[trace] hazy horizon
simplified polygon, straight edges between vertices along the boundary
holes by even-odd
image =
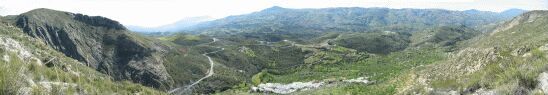
[[[359,1],[353,0],[317,0],[310,2],[310,0],[301,0],[295,1],[283,0],[261,1],[247,1],[243,0],[225,1],[188,1],[164,0],[160,1],[142,0],[136,0],[132,1],[126,0],[118,0],[114,1],[104,0],[87,1],[73,0],[58,0],[54,1],[42,0],[0,0],[0,15],[16,15],[37,8],[47,8],[57,10],[79,13],[97,16],[102,16],[116,20],[125,25],[150,27],[154,27],[171,24],[185,18],[207,16],[218,19],[228,16],[245,14],[262,10],[270,7],[277,6],[296,9],[305,8],[322,8],[345,7],[360,7],[365,8],[378,7],[398,9],[404,8],[425,9],[429,9],[464,10],[475,9],[483,11],[487,11],[500,12],[505,10],[514,8],[528,10],[548,10],[548,0],[523,0],[518,2],[510,0],[417,0],[413,1],[399,0],[391,0],[387,1],[375,0],[363,0]]]

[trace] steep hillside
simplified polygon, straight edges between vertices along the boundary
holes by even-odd
[[[434,65],[426,66],[422,69],[417,69],[408,75],[401,79],[405,84],[398,88],[398,92],[402,94],[418,93],[423,94],[446,94],[450,93],[473,94],[540,94],[548,92],[546,81],[547,66],[546,62],[548,58],[545,56],[548,52],[548,11],[532,11],[516,17],[512,20],[507,22],[499,27],[491,34],[481,38],[464,49],[451,54],[449,59]]]
[[[164,95],[165,93],[157,90],[127,81],[116,81],[109,75],[98,72],[94,69],[86,66],[86,64],[73,59],[47,45],[43,39],[35,38],[31,37],[15,26],[13,24],[7,23],[6,19],[0,17],[0,45],[0,56],[3,56],[0,60],[0,94],[5,95],[42,95],[77,94],[153,94]]]
[[[439,48],[443,48],[447,51],[451,51],[459,49],[463,47],[464,47],[478,38],[482,38],[476,36],[481,36],[485,34],[481,32],[472,28],[467,27],[463,26],[441,26],[443,27],[438,27],[430,29],[426,29],[426,30],[413,33],[411,37],[410,38],[411,41],[410,46],[413,47],[420,47],[432,45],[437,46],[439,46]]]
[[[130,32],[123,26],[117,22],[103,17],[83,15],[47,9],[36,9],[11,18],[11,23],[22,29],[27,34],[32,37],[40,39],[49,46],[65,54],[65,55],[75,59],[105,74],[112,76],[118,80],[131,80],[135,82],[161,89],[168,89],[172,83],[169,75],[163,65],[163,61],[161,53],[164,52],[164,46],[146,38],[141,37]]]

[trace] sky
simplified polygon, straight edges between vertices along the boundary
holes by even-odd
[[[132,25],[148,27],[155,27],[173,23],[181,19],[190,17],[207,16],[215,18],[222,18],[227,16],[245,14],[258,11],[274,6],[278,6],[286,8],[319,8],[342,7],[370,7],[405,8],[420,8],[418,9],[432,8],[454,10],[464,10],[473,9],[498,12],[513,8],[517,8],[529,10],[548,10],[548,0],[0,0],[0,15],[16,15],[37,8],[46,8],[95,16],[102,16],[116,20],[125,25]]]

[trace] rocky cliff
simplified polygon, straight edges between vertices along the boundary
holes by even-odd
[[[131,33],[123,26],[116,21],[98,16],[90,16],[47,9],[36,9],[10,18],[12,23],[23,30],[27,34],[32,37],[41,39],[49,46],[63,53],[68,56],[84,63],[87,65],[113,77],[118,80],[129,80],[149,86],[161,89],[168,89],[172,81],[169,75],[166,71],[163,65],[163,60],[160,55],[163,51],[164,46],[150,40]]]

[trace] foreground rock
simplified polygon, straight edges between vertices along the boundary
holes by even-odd
[[[317,88],[325,84],[324,82],[293,82],[295,83],[285,84],[275,83],[271,83],[259,84],[258,87],[253,87],[252,90],[257,91],[267,92],[271,92],[281,94],[288,94],[297,91],[302,90],[306,90],[310,89]]]
[[[289,84],[273,83],[268,83],[260,84],[256,87],[252,87],[252,91],[257,92],[270,92],[280,94],[288,94],[293,92],[307,90],[319,88],[330,84],[333,84],[338,83],[335,81],[329,81],[325,80],[323,81],[319,81],[299,82],[294,82]],[[367,84],[371,82],[368,80],[368,77],[359,77],[354,79],[342,80],[338,82],[353,83]]]
[[[369,77],[358,77],[360,78],[346,80],[342,80],[345,82],[356,83],[362,83],[366,84],[370,82],[370,81],[366,79]]]

